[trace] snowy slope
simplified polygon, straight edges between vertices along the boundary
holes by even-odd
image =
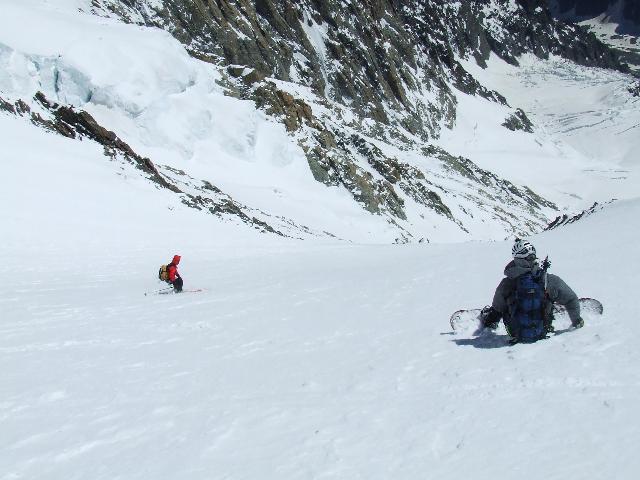
[[[450,335],[448,317],[455,308],[487,304],[511,250],[507,242],[451,245],[377,246],[251,241],[231,242],[230,231],[217,231],[192,237],[188,214],[173,215],[177,250],[156,229],[165,219],[123,213],[137,200],[122,194],[109,203],[114,220],[104,206],[86,211],[52,195],[48,203],[64,202],[48,224],[31,223],[32,230],[10,228],[0,251],[11,280],[0,295],[3,320],[0,330],[1,395],[0,478],[82,479],[124,479],[439,478],[592,478],[634,479],[640,466],[635,450],[640,428],[635,411],[640,388],[635,293],[637,254],[639,201],[618,202],[583,221],[533,239],[540,253],[551,255],[553,272],[562,276],[579,294],[602,299],[606,313],[602,318],[588,318],[586,327],[534,345],[503,346],[503,340],[475,340],[466,334]],[[205,292],[145,297],[141,293],[156,288],[155,267],[174,253],[182,253],[181,271],[188,287],[203,287]],[[95,214],[109,224],[96,236],[85,236]],[[33,207],[22,212],[42,221],[33,198]],[[41,194],[53,194],[53,189],[41,184]]]
[[[634,96],[627,90],[633,81],[630,76],[600,69],[582,67],[565,60],[553,57],[546,62],[531,56],[522,56],[519,67],[511,66],[494,57],[488,63],[488,68],[483,70],[472,62],[465,62],[465,67],[484,84],[503,93],[511,105],[522,108],[535,125],[534,134],[506,137],[500,136],[492,122],[477,121],[480,101],[472,97],[463,97],[461,103],[461,117],[469,119],[443,135],[442,144],[447,150],[471,157],[481,166],[497,173],[517,183],[525,182],[543,195],[575,211],[588,207],[595,201],[606,201],[612,198],[636,198],[640,193],[640,98]]]

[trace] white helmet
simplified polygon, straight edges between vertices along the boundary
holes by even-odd
[[[536,252],[535,247],[527,241],[525,240],[516,239],[512,249],[512,256],[515,258],[526,258],[531,255],[535,256]]]

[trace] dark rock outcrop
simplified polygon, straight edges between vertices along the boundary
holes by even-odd
[[[575,24],[582,22],[583,28],[593,30],[604,43],[608,44],[620,59],[631,67],[631,73],[640,77],[640,45],[638,39],[640,35],[640,3],[636,0],[550,0],[551,11],[555,17],[565,22]],[[615,34],[611,35],[607,29],[594,28],[588,24],[596,25],[602,23],[615,24]]]
[[[577,222],[601,210],[610,204],[617,200],[613,199],[603,204],[596,202],[588,209],[584,210],[579,213],[574,215],[570,215],[564,214],[555,218],[551,223],[549,223],[545,229],[545,231],[548,231]]]
[[[31,115],[32,122],[54,131],[64,136],[71,138],[83,137],[88,138],[104,146],[105,153],[112,157],[118,154],[122,155],[129,161],[145,172],[152,181],[163,187],[176,192],[180,192],[175,186],[166,181],[158,171],[153,163],[149,158],[143,157],[134,152],[128,144],[123,141],[113,132],[99,125],[88,112],[50,102],[43,93],[38,92],[34,98],[40,105],[53,114],[53,119],[47,120],[33,111]]]
[[[508,117],[502,125],[508,129],[514,131],[519,130],[524,131],[528,133],[533,133],[533,124],[526,115],[524,111],[520,109],[516,109],[516,111]]]
[[[551,6],[554,14],[566,20],[576,21],[594,18],[605,15],[613,21],[619,24],[617,31],[619,33],[631,33],[637,35],[640,33],[640,3],[635,0],[551,0]]]

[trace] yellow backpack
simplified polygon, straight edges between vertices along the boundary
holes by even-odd
[[[168,265],[161,265],[160,270],[159,268],[158,278],[161,280],[166,282],[170,280],[169,279]]]

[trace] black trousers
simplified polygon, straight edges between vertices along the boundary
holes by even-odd
[[[181,292],[182,290],[183,285],[183,281],[181,277],[177,277],[175,281],[172,282],[173,287],[175,292]]]

